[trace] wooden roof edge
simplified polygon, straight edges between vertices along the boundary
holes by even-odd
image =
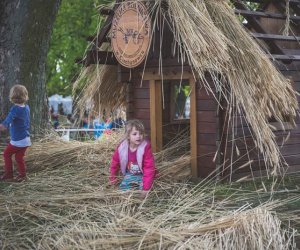
[[[97,35],[91,35],[93,36],[88,36],[86,37],[86,41],[91,42],[96,42],[97,40]],[[111,41],[110,37],[104,37],[102,41],[102,43],[109,42],[110,44]]]
[[[270,59],[284,61],[292,62],[293,61],[300,61],[300,55],[279,55],[271,54],[273,55],[268,55]]]
[[[237,7],[234,11],[236,12],[234,13],[241,15],[245,17],[245,16],[260,17],[266,18],[281,19],[285,19],[288,17],[284,14],[277,13],[265,12],[257,11],[247,10],[237,9]],[[296,21],[300,21],[300,17],[299,16],[295,16],[291,15],[289,16],[290,20]]]
[[[243,0],[241,1],[248,2],[259,3],[263,3],[267,2],[270,3],[274,2],[274,0]],[[300,1],[298,0],[289,0],[290,4],[300,5]]]
[[[108,16],[103,26],[98,34],[98,37],[94,40],[97,41],[97,46],[100,47],[106,38],[107,35],[111,27],[112,21],[114,16],[114,12],[119,6],[122,1],[123,0],[116,0],[115,3],[115,4],[112,10]]]
[[[113,9],[106,7],[102,7],[98,9],[100,15],[106,16],[113,15],[114,15],[114,9]]]
[[[256,32],[263,33],[267,34],[266,30],[264,29],[259,21],[256,17],[252,16],[245,16],[245,18],[248,22],[249,24]],[[267,45],[269,46],[272,51],[270,51],[270,52],[278,54],[284,54],[284,52],[280,46],[278,46],[274,40],[266,40]],[[242,10],[249,11],[249,9],[242,0],[235,0],[233,3],[236,8]]]
[[[113,53],[114,52],[106,51],[90,50],[86,55],[84,58],[76,58],[75,61],[78,64],[82,64],[87,67],[88,66],[89,66],[92,64],[100,64],[113,65],[117,65],[118,63]]]
[[[260,33],[250,32],[250,35],[256,38],[264,40],[272,40],[289,41],[295,41],[299,42],[300,40],[300,36],[291,36],[275,34],[266,34]]]

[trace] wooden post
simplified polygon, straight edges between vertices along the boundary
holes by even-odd
[[[161,81],[150,80],[150,115],[151,137],[151,143],[153,152],[158,152],[162,150],[162,91],[161,87],[162,87]]]
[[[197,151],[197,117],[196,98],[196,83],[194,78],[190,78],[189,80],[191,88],[190,103],[190,133],[191,153],[191,166],[192,176],[194,177],[198,177],[198,170]]]
[[[132,119],[134,118],[133,103],[134,98],[133,95],[133,83],[131,82],[127,82],[126,91],[126,101],[127,105],[126,114],[126,119]]]

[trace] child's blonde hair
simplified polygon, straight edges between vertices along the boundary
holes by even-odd
[[[125,134],[128,139],[129,137],[129,136],[133,128],[135,127],[137,131],[139,131],[144,137],[145,135],[145,129],[143,124],[140,120],[134,119],[135,120],[131,120],[127,121],[125,128]]]
[[[28,92],[25,86],[21,85],[14,85],[10,90],[9,98],[12,103],[17,104],[24,104],[28,99]]]

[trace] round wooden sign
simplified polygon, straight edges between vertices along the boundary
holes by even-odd
[[[124,2],[119,6],[115,12],[114,17],[112,22],[111,41],[112,48],[115,56],[119,63],[124,66],[128,68],[133,68],[141,64],[145,58],[148,52],[151,40],[151,21],[146,7],[143,3],[139,2],[127,1],[129,2]]]

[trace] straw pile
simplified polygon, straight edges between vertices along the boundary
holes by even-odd
[[[108,169],[110,157],[120,135],[94,143],[64,142],[52,136],[34,144],[26,157],[30,181],[23,183],[1,184],[0,203],[0,247],[7,249],[110,249],[116,248],[123,249],[237,249],[293,249],[295,232],[282,227],[279,219],[272,211],[286,202],[270,202],[256,206],[250,206],[257,194],[249,192],[244,197],[237,194],[218,196],[214,182],[204,181],[195,186],[174,182],[174,173],[168,170],[189,169],[189,159],[184,156],[169,162],[158,160],[158,167],[162,175],[156,182],[155,186],[145,199],[141,199],[138,192],[123,193],[110,187],[108,183]],[[168,152],[163,152],[165,156],[155,155],[159,159],[172,159],[176,146]],[[266,198],[271,198],[267,193]]]

